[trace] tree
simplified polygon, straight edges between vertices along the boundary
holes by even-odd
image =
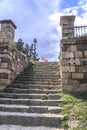
[[[36,48],[37,40],[38,39],[34,38],[33,43],[33,58],[34,62],[36,59],[38,61],[39,60],[38,55],[36,52]]]
[[[37,43],[37,39],[35,37],[33,41],[35,43]]]
[[[24,51],[24,52],[28,57],[29,54],[30,46],[27,44],[25,44]]]
[[[22,39],[20,39],[16,42],[16,46],[18,50],[25,54],[26,54],[29,59],[33,59],[35,62],[35,60],[39,60],[38,55],[36,52],[36,46],[37,40],[38,39],[34,38],[33,43],[31,45],[27,44],[24,43]]]
[[[24,52],[24,43],[22,39],[18,39],[17,43],[16,41],[16,46],[19,51]]]

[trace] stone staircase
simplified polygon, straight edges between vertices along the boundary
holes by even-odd
[[[11,124],[29,126],[44,126],[61,127],[61,123],[64,117],[60,113],[62,110],[63,109],[58,106],[61,102],[62,104],[61,95],[61,82],[60,78],[56,75],[56,73],[59,69],[56,62],[50,62],[45,63],[42,62],[38,63],[37,64],[37,65],[30,69],[27,68],[23,73],[14,80],[12,84],[8,86],[5,90],[0,92],[0,124]]]

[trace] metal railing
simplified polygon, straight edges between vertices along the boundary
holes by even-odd
[[[74,26],[74,37],[78,37],[76,38],[83,36],[87,36],[87,26]]]

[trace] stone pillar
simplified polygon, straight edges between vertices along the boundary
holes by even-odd
[[[60,20],[60,24],[62,27],[62,38],[60,42],[61,53],[60,57],[61,67],[61,74],[62,84],[62,88],[64,92],[77,91],[82,91],[87,90],[87,35],[80,36],[76,38],[75,36],[74,38],[74,24],[75,16],[62,16]]]
[[[73,44],[75,43],[74,34],[74,24],[75,16],[62,16],[60,19],[60,25],[62,28],[62,37],[60,45],[61,51],[60,59],[61,65],[61,71],[62,87],[63,91],[73,91],[74,86],[73,88],[73,86],[77,85],[77,82],[79,81],[72,80],[71,76],[73,72],[74,74],[75,72],[75,56],[74,54],[76,50],[76,48]]]
[[[74,36],[74,24],[75,16],[62,16],[60,20],[60,25],[62,28],[62,39],[73,38]]]
[[[12,79],[12,47],[11,47],[14,41],[14,36],[16,27],[14,23],[10,20],[2,20],[4,21],[0,21],[0,89],[3,89],[6,85],[10,83]]]
[[[14,36],[16,27],[12,20],[4,20],[0,21],[1,26],[0,37],[0,43],[4,42],[5,43],[13,43],[14,39]]]

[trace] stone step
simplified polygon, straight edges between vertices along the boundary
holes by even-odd
[[[45,67],[47,68],[43,67],[44,68],[36,67],[32,67],[34,68],[25,69],[24,72],[43,72],[41,71],[45,72],[49,71],[47,72],[51,71],[49,72],[54,72],[55,70],[55,72],[60,70],[60,68],[58,67]]]
[[[19,104],[22,105],[35,106],[58,106],[58,104],[62,103],[62,100],[61,99],[57,100],[49,100],[35,99],[21,99],[7,98],[0,98],[0,104],[17,104],[15,105]]]
[[[59,77],[55,75],[56,76],[48,75],[24,75],[22,74],[16,77],[16,79],[20,80],[21,79],[25,79],[30,80],[28,79],[33,80],[53,80],[56,81],[54,80],[61,81],[60,77]]]
[[[37,76],[41,76],[46,77],[44,76],[48,77],[57,77],[57,74],[55,72],[54,74],[50,73],[41,73],[37,72],[39,73],[22,73],[21,75],[25,76],[23,75],[30,76],[34,76],[32,75]],[[50,76],[50,75],[51,75],[52,76]]]
[[[39,74],[37,73],[42,74],[44,73],[45,74],[56,74],[58,72],[55,70],[43,70],[41,71],[37,70],[39,71],[35,70],[34,71],[32,70],[30,71],[24,71],[23,74],[33,74],[31,73],[35,74]]]
[[[40,69],[47,70],[45,69],[50,70],[59,70],[61,69],[57,66],[36,66],[32,68],[32,70],[36,69],[40,70],[38,69],[42,70]],[[30,68],[29,69],[30,71]],[[26,70],[25,69],[25,71],[26,71]]]
[[[8,87],[6,91],[8,92],[17,93],[28,93],[41,94],[57,94],[63,92],[60,90],[52,90],[54,89],[49,90],[42,88],[44,89],[27,89],[19,88],[15,88],[9,87],[9,89]]]
[[[45,82],[60,82],[62,81],[58,78],[60,77],[53,78],[41,77],[36,77],[30,76],[32,77],[28,76],[26,77],[24,76],[20,76],[22,77],[18,77],[14,80],[18,81],[16,80],[20,81],[24,80],[22,81],[35,81],[42,82],[40,81]]]
[[[62,108],[61,107],[51,106],[33,106],[19,105],[9,105],[11,104],[7,105],[8,104],[4,105],[6,104],[0,104],[0,111],[4,111],[2,112],[6,111],[11,112],[21,112],[34,113],[53,113],[57,114],[61,112],[62,110]]]
[[[28,79],[35,79],[33,80],[37,79],[40,80],[38,79],[42,80],[41,79],[51,80],[54,79],[52,80],[57,80],[58,79],[59,81],[60,77],[60,76],[50,74],[46,74],[42,73],[44,74],[25,74],[27,75],[23,74],[22,74],[15,79],[19,78],[17,79],[23,78],[23,79],[27,78]]]
[[[22,81],[17,80],[15,81],[13,81],[13,83],[18,84],[28,84],[29,86],[29,83],[31,87],[33,84],[37,84],[38,86],[42,84],[45,85],[60,85],[60,82],[55,81],[57,82],[47,81],[30,81],[32,80],[26,81],[24,81],[20,80]]]
[[[60,88],[61,88],[61,84],[57,85],[49,85],[43,84],[45,85],[41,84],[22,84],[14,83],[10,85],[8,86],[10,87],[15,88],[19,88],[23,89],[21,88],[28,89],[32,89],[30,88],[35,89],[49,89],[47,90],[52,89],[56,89],[56,90]],[[7,87],[6,89],[8,89]]]
[[[57,67],[41,67],[43,68],[38,67],[34,67],[30,69],[29,67],[28,71],[50,71],[48,70],[53,71],[59,71],[60,69],[60,68],[56,66]],[[27,70],[28,69],[24,70],[27,71]]]
[[[61,83],[61,80],[58,76],[54,77],[44,77],[34,76],[36,75],[32,76],[28,76],[24,75],[24,76],[21,75],[17,77],[16,80],[32,80],[30,81],[35,80],[49,81],[47,80],[51,81],[60,81]]]
[[[58,66],[58,62],[39,62],[35,65],[38,66],[42,66],[42,67],[46,66],[51,67],[51,66],[55,67],[53,66]]]
[[[25,73],[27,74],[23,73],[22,72],[21,76],[36,76],[41,77],[39,76],[46,77],[57,77],[57,76],[56,72],[55,74],[43,73]]]
[[[21,113],[13,112],[0,112],[0,124],[12,124],[26,126],[48,126],[61,127],[61,123],[64,118],[62,115],[54,114],[41,114],[37,113],[39,114],[35,113],[23,113],[19,112]]]
[[[60,71],[60,68],[56,66],[57,67],[47,67],[49,66],[40,67],[36,66],[38,67],[29,68],[24,70],[24,72],[31,71],[29,72],[33,71],[31,72],[36,71],[45,71],[43,72],[50,71]]]
[[[37,65],[32,68],[26,68],[26,70],[14,80],[11,85],[8,85],[8,86],[4,91],[0,92],[0,124],[12,124],[16,125],[33,126],[45,126],[61,127],[61,123],[64,118],[64,116],[59,114],[62,110],[62,108],[57,106],[63,102],[61,99],[62,94],[60,93],[62,92],[60,88],[61,88],[61,81],[59,76],[57,76],[57,72],[59,71],[59,67],[57,66],[57,62],[44,63],[40,62],[42,63],[37,63]]]
[[[17,93],[0,93],[0,98],[15,98],[16,99],[20,98],[27,99],[25,98],[34,99],[41,99],[45,100],[49,99],[54,100],[62,98],[61,97],[61,95],[55,94],[31,94],[21,93],[23,94]]]

